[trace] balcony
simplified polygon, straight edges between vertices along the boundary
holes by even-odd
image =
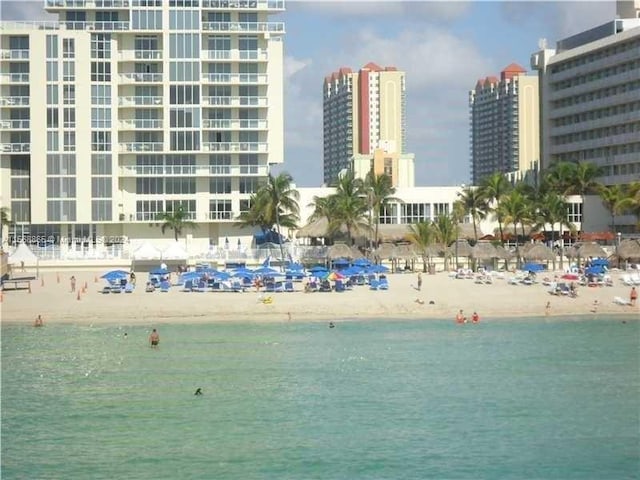
[[[209,212],[209,219],[212,220],[232,220],[233,214],[232,212],[228,211],[216,211],[212,212]]]
[[[283,22],[208,22],[202,21],[202,30],[214,33],[276,33],[281,34],[285,33],[284,24]]]
[[[250,152],[267,153],[268,149],[268,143],[264,142],[202,142],[202,150],[205,151],[237,152]]]
[[[0,152],[9,153],[26,153],[30,152],[30,143],[2,143],[0,146]]]
[[[163,142],[126,142],[119,144],[120,151],[125,153],[128,152],[161,152],[163,149]]]
[[[4,49],[0,51],[0,59],[5,60],[29,60],[29,50],[11,49]]]
[[[97,9],[103,8],[114,9],[119,9],[117,8],[125,9],[130,6],[130,0],[45,0],[45,9],[58,9],[69,8],[76,9],[80,8]]]
[[[89,22],[63,21],[59,24],[68,30],[78,30],[101,31],[126,31],[130,29],[130,22],[126,21],[115,21],[99,22],[95,21]]]
[[[225,60],[234,61],[241,61],[245,60],[252,61],[268,61],[268,50],[264,49],[260,50],[201,50],[201,60],[204,61]]]
[[[256,120],[224,119],[223,120],[217,119],[203,119],[203,129],[230,130],[262,130],[267,129],[267,121],[255,119]]]
[[[0,98],[0,106],[18,106],[16,107],[25,106],[29,106],[30,102],[30,97],[26,96],[4,96]]]
[[[5,73],[0,75],[0,80],[3,84],[14,83],[29,83],[29,73]]]
[[[127,61],[150,60],[162,60],[162,50],[121,50],[118,54],[118,61]]]
[[[132,165],[130,166],[124,166],[120,167],[120,176],[195,176],[197,172],[195,165]]]
[[[0,121],[0,127],[4,130],[25,130],[30,128],[30,120],[26,119],[13,120],[4,120]]]
[[[149,106],[153,106],[162,107],[163,100],[163,96],[127,96],[125,97],[119,97],[119,106],[123,107]]]
[[[121,120],[119,123],[119,129],[124,130],[146,130],[159,129],[163,128],[163,119],[129,119],[127,120]]]
[[[139,73],[131,72],[129,73],[122,73],[119,75],[120,83],[153,83],[162,82],[163,78],[163,73]]]
[[[285,4],[284,0],[202,0],[202,9],[225,10],[258,10],[265,11],[269,10],[278,11],[283,11],[285,8]]]
[[[202,76],[205,82],[213,84],[262,84],[266,85],[268,77],[266,74],[254,74],[208,73],[203,73]]]
[[[209,176],[268,176],[268,168],[265,164],[260,166],[256,165],[247,166],[245,165],[241,166],[217,165],[210,165],[207,172]]]
[[[203,96],[202,101],[203,105],[207,106],[218,107],[222,106],[235,107],[268,107],[268,97],[248,96],[238,97],[240,96]]]

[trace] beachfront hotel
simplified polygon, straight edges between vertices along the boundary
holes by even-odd
[[[199,228],[185,232],[187,247],[195,251],[251,234],[234,226],[238,214],[249,209],[249,199],[269,173],[271,165],[283,162],[283,22],[272,21],[272,16],[285,10],[283,0],[44,0],[45,11],[58,15],[58,22],[0,22],[0,192],[2,205],[10,208],[12,221],[9,238],[48,239],[58,242],[96,243],[96,237],[112,247],[129,238],[172,241],[172,232],[162,235],[155,216],[182,207]]]
[[[531,66],[539,72],[541,97],[541,159],[543,169],[557,161],[590,162],[602,167],[604,174],[599,180],[606,185],[626,184],[640,179],[640,0],[617,2],[617,19],[559,41],[555,49],[547,48],[543,40],[540,50],[531,56]],[[621,223],[630,225],[633,218],[620,218]]]
[[[516,180],[522,179],[527,171],[536,171],[539,167],[539,112],[538,79],[537,75],[528,75],[522,66],[512,63],[500,71],[500,77],[490,76],[478,80],[474,89],[469,92],[470,125],[471,183],[479,186],[483,179],[497,172],[505,174]]]
[[[334,184],[342,171],[351,170],[359,177],[364,177],[372,168],[377,174],[385,173],[389,175],[395,187],[410,187],[414,185],[414,155],[406,152],[405,83],[405,73],[392,66],[382,67],[370,62],[356,72],[345,66],[325,77],[323,85],[323,180],[325,185]]]

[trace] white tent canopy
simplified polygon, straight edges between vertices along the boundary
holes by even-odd
[[[137,260],[160,260],[162,255],[161,251],[149,243],[145,242],[133,252],[133,258]]]
[[[188,254],[184,247],[178,242],[174,242],[162,252],[162,260],[183,260],[188,258]]]
[[[38,262],[38,258],[29,248],[25,243],[20,243],[13,252],[9,255],[8,262],[10,264],[14,264],[23,262],[26,264],[35,264]]]

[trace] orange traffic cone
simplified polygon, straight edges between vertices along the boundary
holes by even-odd
[[[88,284],[85,280],[84,287],[85,292],[88,288]]]
[[[31,283],[29,280],[28,285],[28,293],[31,294],[32,292],[31,287]]]
[[[77,296],[77,300],[81,300],[80,291],[78,291]]]
[[[44,277],[42,277],[41,280],[41,287],[44,287],[45,283],[44,281]]]
[[[60,277],[58,272],[56,275],[57,279],[57,283],[60,283]]]
[[[98,277],[96,276],[94,276],[94,283],[97,283],[98,281]]]

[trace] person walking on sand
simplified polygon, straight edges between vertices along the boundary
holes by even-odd
[[[545,316],[549,316],[551,308],[551,303],[548,301],[545,307]]]
[[[638,296],[638,295],[637,291],[635,287],[636,286],[632,287],[630,294],[630,302],[631,306],[635,306]]]
[[[76,288],[76,281],[75,276],[71,276],[70,281],[71,293],[75,292]]]
[[[157,330],[154,328],[151,333],[149,339],[151,348],[156,348],[159,344],[160,339]]]
[[[419,291],[421,290],[422,282],[422,276],[420,272],[418,272],[417,277],[417,290]]]
[[[38,315],[35,320],[34,323],[34,327],[40,327],[44,326],[43,320],[41,316],[42,315]]]

